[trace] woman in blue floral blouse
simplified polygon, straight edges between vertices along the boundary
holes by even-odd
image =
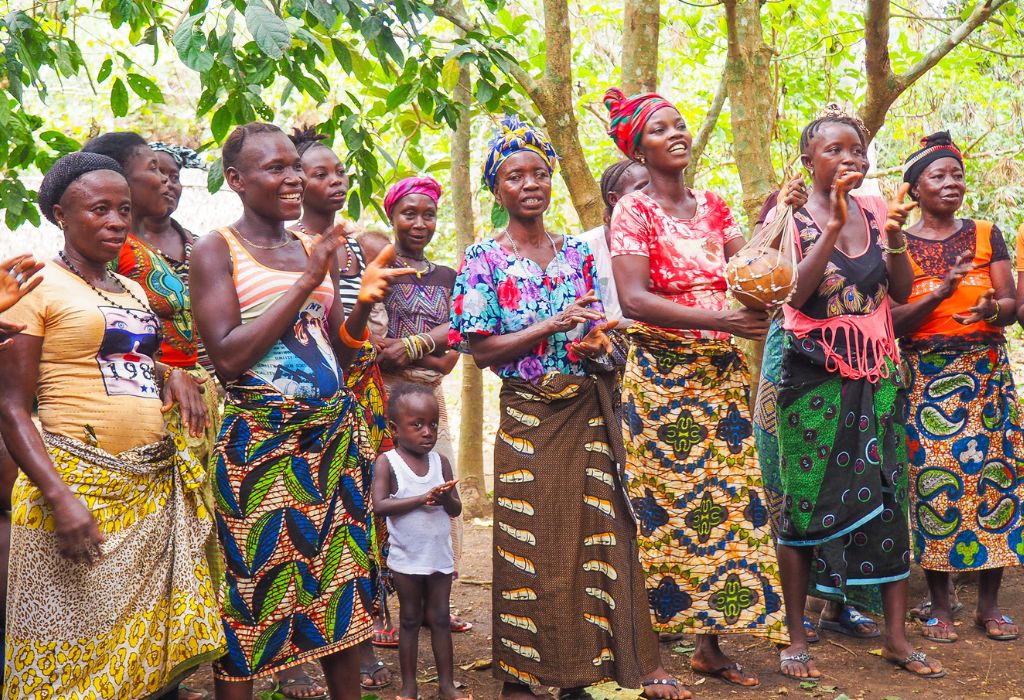
[[[657,664],[657,641],[647,622],[648,606],[639,571],[635,529],[617,464],[625,462],[622,442],[613,410],[614,377],[606,360],[611,344],[604,332],[615,325],[604,321],[593,257],[586,243],[547,232],[542,218],[550,202],[555,152],[540,133],[509,116],[491,144],[483,179],[509,214],[509,228],[467,249],[454,289],[450,343],[502,377],[501,420],[495,443],[495,511],[493,591],[493,653],[495,674],[504,681],[503,700],[533,699],[532,685],[561,687],[561,698],[580,694],[581,689],[611,677],[627,688],[643,685],[649,697],[671,698],[689,697]]]

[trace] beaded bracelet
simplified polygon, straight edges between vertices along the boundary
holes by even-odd
[[[346,324],[342,324],[339,329],[339,337],[345,346],[354,349],[360,348],[369,338],[369,330],[364,327],[362,339],[356,339],[351,336],[346,327]]]
[[[890,247],[885,244],[881,244],[882,251],[889,255],[898,255],[905,254],[908,249],[908,239],[904,235],[902,245],[894,248]]]
[[[166,386],[172,373],[178,369],[177,367],[169,366],[165,371],[162,378],[162,385]]]

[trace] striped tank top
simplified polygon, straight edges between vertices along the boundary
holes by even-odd
[[[351,267],[356,269],[355,275],[347,276],[340,276],[339,281],[339,296],[343,304],[346,316],[350,315],[357,301],[363,274],[366,266],[363,252],[360,244],[354,240],[346,239],[346,243],[352,257]]]
[[[330,342],[327,320],[335,294],[332,281],[326,277],[300,308],[294,322],[266,353],[247,373],[274,387],[283,395],[301,399],[320,399],[335,395],[342,383],[342,375]],[[243,324],[251,322],[260,316],[298,281],[303,273],[268,268],[254,258],[229,228],[216,230],[228,244],[232,265],[232,276],[238,298]],[[302,243],[308,253],[310,244],[307,238],[293,233]]]

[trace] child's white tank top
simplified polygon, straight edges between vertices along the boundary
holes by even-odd
[[[454,555],[451,540],[450,517],[442,506],[424,506],[401,515],[387,517],[389,552],[387,558],[388,567],[398,573],[413,575],[427,575],[435,573],[449,574],[454,572]],[[416,475],[397,451],[393,449],[385,453],[397,482],[397,490],[392,496],[396,498],[405,498],[419,496],[444,483],[440,454],[436,452],[428,452],[428,473],[422,477]]]

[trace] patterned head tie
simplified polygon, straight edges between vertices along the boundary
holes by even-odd
[[[52,223],[57,224],[52,208],[58,204],[66,191],[77,179],[91,172],[109,170],[117,173],[124,177],[125,173],[117,161],[105,155],[81,151],[67,154],[56,161],[44,177],[38,192],[38,203],[41,213]]]
[[[401,198],[411,194],[421,194],[430,197],[437,205],[442,193],[442,185],[432,177],[408,177],[391,186],[384,197],[383,206],[389,219],[392,215],[393,209]]]
[[[962,169],[964,165],[962,153],[953,141],[949,133],[945,131],[940,131],[921,139],[921,148],[908,157],[903,167],[903,181],[913,186],[927,167],[934,161],[944,158],[953,158],[959,162]]]
[[[190,148],[156,141],[149,144],[153,150],[169,154],[175,161],[181,169],[188,168],[204,170],[208,168],[197,152]]]
[[[609,112],[610,120],[607,132],[622,152],[629,158],[634,160],[642,137],[643,127],[655,112],[665,107],[675,107],[672,103],[656,93],[647,93],[634,96],[627,99],[621,89],[613,87],[606,91],[603,101]]]
[[[509,157],[521,151],[533,151],[541,157],[552,173],[557,165],[557,156],[551,144],[539,130],[521,121],[518,116],[510,115],[502,119],[494,136],[488,144],[488,153],[483,172],[483,182],[493,193],[496,188],[498,171],[502,163]]]

